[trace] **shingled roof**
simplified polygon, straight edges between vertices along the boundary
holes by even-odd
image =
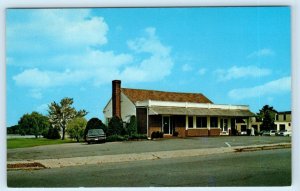
[[[182,102],[203,103],[214,103],[202,94],[198,93],[189,93],[169,92],[151,90],[133,89],[125,88],[121,88],[121,90],[134,104],[138,101],[150,100],[161,101],[167,101]]]

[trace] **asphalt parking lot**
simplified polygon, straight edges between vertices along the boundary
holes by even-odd
[[[8,149],[7,152],[7,160],[10,161],[27,160],[50,159],[64,158],[81,157],[92,156],[113,155],[120,154],[139,153],[163,151],[169,151],[191,149],[214,148],[255,145],[281,143],[291,143],[291,137],[277,137],[257,136],[253,137],[247,136],[222,136],[220,137],[212,137],[182,138],[160,139],[156,140],[134,141],[105,143],[103,144],[93,144],[89,145],[85,143],[74,143],[58,145],[39,146],[30,148]]]

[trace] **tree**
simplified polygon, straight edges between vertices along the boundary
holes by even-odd
[[[19,134],[19,126],[18,125],[14,125],[10,127],[7,127],[7,134]]]
[[[60,103],[52,102],[49,106],[49,108],[48,113],[49,113],[48,117],[51,124],[53,128],[57,128],[62,130],[62,139],[63,141],[65,137],[65,133],[68,122],[75,118],[76,117],[83,117],[88,113],[84,110],[82,110],[76,111],[76,110],[73,106],[72,108],[73,100],[74,99],[66,97],[61,100]]]
[[[130,117],[130,121],[127,126],[127,131],[129,135],[130,136],[137,133],[137,125],[136,118],[134,115]]]
[[[261,130],[271,130],[275,128],[275,122],[274,124],[275,119],[275,115],[277,112],[272,106],[266,105],[258,112],[257,117],[259,121],[262,121]]]
[[[20,134],[25,135],[35,135],[36,138],[49,128],[50,124],[47,117],[42,115],[37,112],[33,112],[30,114],[26,114],[21,117],[18,123],[19,130]]]
[[[114,117],[113,116],[109,122],[107,132],[108,136],[115,135],[124,135],[125,133],[125,129],[123,127],[123,123],[121,119],[119,117],[115,116]]]
[[[85,128],[87,124],[87,122],[85,118],[81,117],[76,117],[68,123],[67,127],[67,131],[71,139],[76,139],[78,143],[80,139],[83,138]]]
[[[84,131],[84,139],[86,139],[86,136],[88,132],[88,130],[93,129],[103,129],[104,132],[107,133],[107,128],[105,124],[103,124],[103,123],[100,119],[96,118],[91,118],[93,119],[90,119],[87,123],[86,127]]]

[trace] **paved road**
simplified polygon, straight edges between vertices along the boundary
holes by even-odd
[[[277,149],[273,150],[247,152],[219,154],[197,157],[189,157],[128,162],[105,164],[80,166],[59,168],[27,171],[26,170],[12,171],[8,171],[8,186],[11,187],[120,187],[134,187],[138,186],[142,187],[157,186],[155,187],[191,186],[287,186],[291,184],[291,149]]]
[[[226,136],[222,137],[207,137],[179,139],[163,139],[155,141],[141,141],[119,142],[100,144],[95,144],[89,145],[85,143],[76,143],[57,145],[41,146],[29,148],[11,149],[7,150],[7,161],[23,160],[34,159],[32,160],[40,159],[63,158],[77,157],[92,156],[96,156],[120,154],[137,153],[161,151],[181,150],[190,149],[213,148],[228,147],[228,145],[233,146],[257,145],[286,142],[291,143],[291,137],[269,137],[265,136],[261,137],[239,136]]]

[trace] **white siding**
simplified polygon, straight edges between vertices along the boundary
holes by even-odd
[[[131,101],[125,94],[121,93],[121,116],[123,121],[129,122],[130,117],[133,115],[135,116],[136,114],[136,108],[135,106]]]
[[[121,93],[121,116],[122,120],[128,122],[130,118],[132,115],[136,115],[136,110],[135,106],[129,99],[125,94]],[[110,99],[108,103],[104,109],[103,112],[105,119],[113,118],[112,117],[112,99]]]
[[[106,119],[111,118],[112,118],[112,99],[110,99],[108,103],[104,109],[103,112],[104,116]]]

